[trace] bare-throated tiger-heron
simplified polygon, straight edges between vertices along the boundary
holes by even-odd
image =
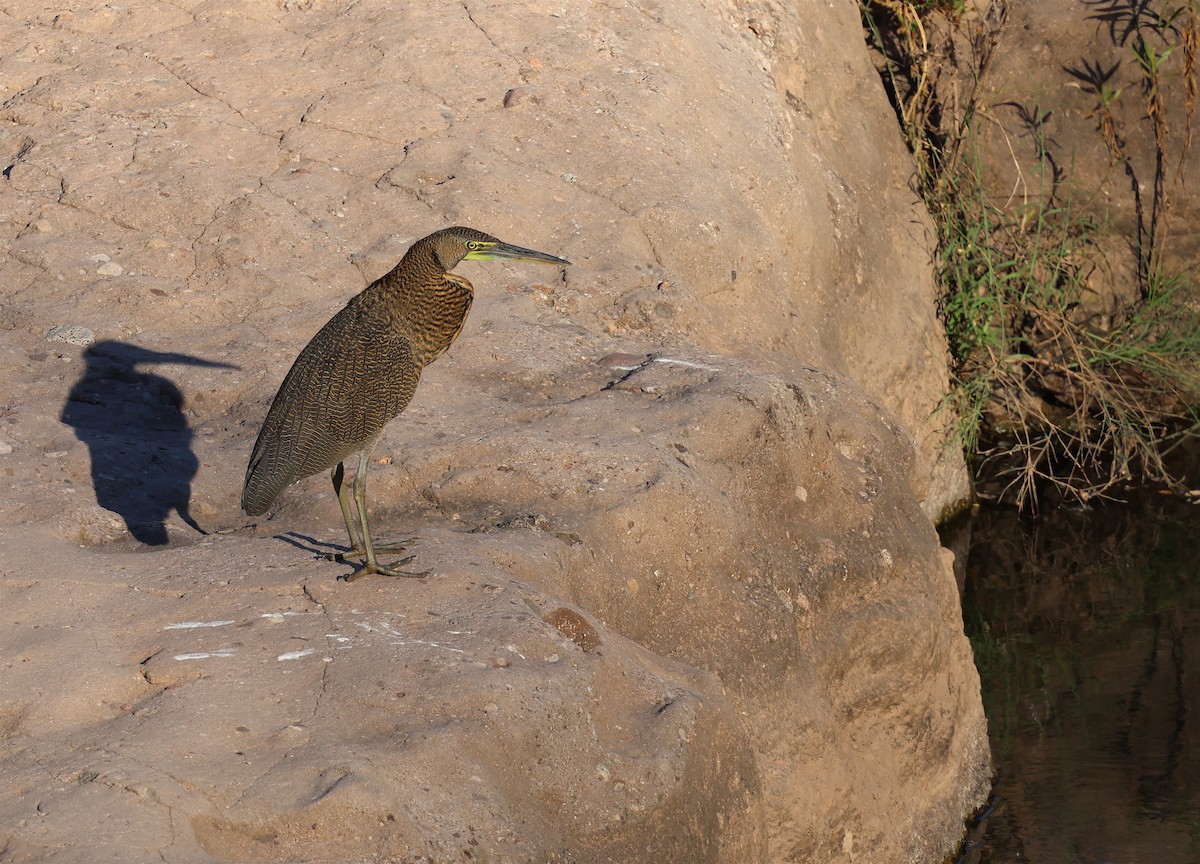
[[[368,462],[385,426],[411,402],[423,368],[445,352],[461,331],[474,297],[470,281],[450,272],[461,260],[512,260],[567,265],[566,259],[505,243],[485,233],[464,226],[440,230],[414,243],[396,267],[350,300],[303,348],[284,380],[263,423],[248,465],[240,504],[251,517],[265,513],[283,489],[302,478],[329,469],[349,536],[351,551],[335,558],[359,558],[363,562],[347,579],[371,573],[395,576],[421,576],[401,569],[413,555],[387,566],[378,563],[377,552],[403,550],[412,541],[384,546],[374,544],[368,522],[365,493]],[[359,460],[352,486],[353,512],[344,481],[344,460],[356,454]]]

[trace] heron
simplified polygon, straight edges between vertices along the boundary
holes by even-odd
[[[305,346],[285,377],[262,424],[248,464],[240,506],[250,517],[264,514],[286,486],[328,469],[349,535],[351,551],[330,556],[337,560],[362,559],[347,581],[372,573],[388,576],[423,576],[428,574],[399,569],[413,560],[412,554],[387,566],[378,562],[378,552],[404,551],[413,540],[380,546],[374,543],[367,516],[366,487],[368,463],[386,425],[406,408],[415,393],[422,370],[447,350],[461,331],[475,295],[470,281],[450,271],[463,260],[509,260],[567,266],[567,259],[500,241],[488,234],[465,226],[443,229],[415,242],[395,267],[350,300]],[[357,466],[352,485],[353,506],[346,489],[344,462],[357,455]]]

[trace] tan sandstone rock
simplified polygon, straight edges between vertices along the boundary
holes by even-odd
[[[926,861],[946,853],[987,784],[986,730],[952,574],[929,518],[963,500],[965,476],[936,409],[947,378],[933,307],[926,220],[907,184],[910,166],[861,43],[854,4],[502,4],[259,4],[213,2],[22,12],[0,20],[2,104],[0,379],[0,569],[2,782],[0,845],[12,861]],[[567,271],[465,264],[477,301],[459,342],[425,374],[416,399],[380,442],[368,492],[379,536],[410,536],[427,579],[335,581],[347,567],[313,557],[344,537],[327,477],[311,477],[284,493],[269,519],[247,521],[236,504],[249,446],[288,364],[325,319],[425,233],[457,222],[572,259]],[[91,330],[92,345],[49,339],[54,327]]]

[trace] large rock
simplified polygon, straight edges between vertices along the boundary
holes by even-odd
[[[35,13],[3,27],[4,239],[0,464],[13,492],[0,501],[5,633],[3,703],[6,850],[17,860],[400,860],[633,861],[929,860],[947,851],[986,785],[986,734],[952,575],[928,519],[963,497],[961,461],[947,457],[937,404],[946,380],[933,308],[924,218],[906,185],[909,166],[860,42],[854,4],[805,8],[569,4],[556,14],[498,4],[274,8],[215,3]],[[334,582],[345,567],[312,559],[342,532],[327,477],[302,480],[254,531],[236,507],[245,457],[268,402],[296,351],[349,296],[390,267],[413,238],[458,222],[574,260],[567,272],[464,264],[478,298],[461,340],[425,374],[416,401],[380,442],[368,492],[378,533],[412,532],[426,580]]]
[[[260,555],[261,541],[216,536],[190,547],[149,555],[134,581],[87,550],[66,550],[59,572],[96,572],[82,579],[39,578],[37,535],[5,532],[5,565],[22,574],[6,580],[6,640],[19,647],[5,672],[6,795],[2,810],[11,860],[126,861],[157,857],[178,861],[472,860],[541,861],[557,849],[582,860],[632,860],[644,848],[668,860],[763,860],[761,784],[753,751],[715,676],[650,654],[592,619],[470,554],[470,543],[444,561],[444,576],[421,583],[390,583],[353,594],[280,544]]]

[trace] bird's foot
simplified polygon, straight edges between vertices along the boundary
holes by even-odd
[[[415,578],[421,578],[429,575],[429,571],[410,571],[397,569],[414,560],[415,556],[411,555],[389,565],[382,565],[375,562],[367,562],[360,565],[351,573],[340,578],[348,582],[354,581],[365,575],[373,573],[385,576]],[[379,549],[384,547],[375,547]]]
[[[324,553],[325,559],[341,563],[346,563],[346,559],[364,558],[368,555],[365,549],[355,548],[345,552],[332,552]],[[409,539],[387,544],[377,544],[373,547],[375,551],[384,553],[404,551],[414,543],[417,538],[409,538]]]

